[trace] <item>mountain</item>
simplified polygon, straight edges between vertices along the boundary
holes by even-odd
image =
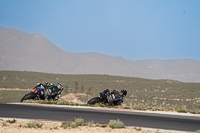
[[[127,60],[121,57],[116,57],[95,53],[73,53],[64,51],[56,46],[41,34],[37,33],[32,34],[28,34],[18,30],[9,28],[0,27],[0,70],[8,70],[27,71],[44,72],[48,73],[69,74],[104,74],[135,77],[154,79],[170,79],[177,80],[185,82],[200,82],[200,61],[196,60],[185,59],[169,60],[147,60],[135,61]]]

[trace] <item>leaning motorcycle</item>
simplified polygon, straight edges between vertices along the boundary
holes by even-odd
[[[54,101],[58,100],[59,96],[60,98],[61,92],[61,91],[53,93],[55,94],[53,95],[47,95],[49,94],[48,90],[49,92],[49,88],[53,87],[51,86],[46,86],[44,87],[36,87],[29,92],[31,93],[26,94],[21,100],[20,102],[23,102],[25,100],[31,100],[29,99],[38,100],[54,100]]]
[[[112,106],[116,106],[121,105],[121,104],[123,101],[123,96],[122,94],[121,96],[119,91],[112,91],[114,92],[109,95],[109,96],[102,92],[99,93],[101,94],[97,97],[91,98],[87,103],[91,105],[93,105],[97,103],[102,103],[106,106],[110,105],[109,104],[109,102],[112,98]],[[113,100],[114,99],[116,100]]]

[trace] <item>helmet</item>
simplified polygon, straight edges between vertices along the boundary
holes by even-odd
[[[51,83],[45,82],[45,85],[49,85]]]
[[[109,89],[104,89],[103,93],[106,93],[104,94],[109,93]]]
[[[122,95],[125,96],[127,95],[127,90],[123,89],[120,91],[124,94]]]
[[[64,85],[62,83],[58,83],[57,85],[58,89],[63,90],[64,89]]]

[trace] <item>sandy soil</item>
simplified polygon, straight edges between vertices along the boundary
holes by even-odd
[[[16,122],[11,124],[6,120],[0,120],[0,133],[40,133],[38,132],[45,133],[56,133],[56,132],[60,133],[64,133],[68,132],[73,133],[101,133],[105,132],[118,133],[172,133],[168,131],[150,130],[145,130],[138,128],[131,128],[127,127],[123,129],[114,129],[107,127],[102,128],[104,127],[91,126],[93,127],[85,126],[81,126],[74,128],[67,128],[65,129],[61,127],[62,122],[43,121],[20,121],[16,120]],[[40,128],[30,128],[28,127],[28,123],[35,123],[33,122],[37,123],[42,124],[42,127]]]
[[[59,98],[70,102],[77,103],[81,103],[82,105],[83,102],[77,99],[81,96],[86,96],[86,93],[79,93],[73,94],[75,93],[72,93],[65,95]]]
[[[26,89],[14,88],[0,88],[0,90],[8,90],[21,91],[30,91],[31,89],[32,88]]]

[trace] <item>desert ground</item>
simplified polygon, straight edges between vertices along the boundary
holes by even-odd
[[[62,122],[46,121],[34,121],[20,120],[16,120],[16,122],[14,123],[9,123],[8,120],[2,119],[0,121],[0,133],[40,133],[38,132],[45,133],[64,133],[68,132],[73,133],[101,133],[105,132],[118,133],[171,133],[176,131],[167,131],[155,129],[147,130],[149,129],[142,129],[138,127],[127,127],[120,129],[113,129],[108,126],[106,127],[100,127],[100,125],[96,126],[97,125],[85,126],[79,126],[74,128],[70,127],[64,129],[62,126],[61,128]],[[43,125],[40,127],[30,127],[29,124],[32,123],[38,123],[39,125]]]

